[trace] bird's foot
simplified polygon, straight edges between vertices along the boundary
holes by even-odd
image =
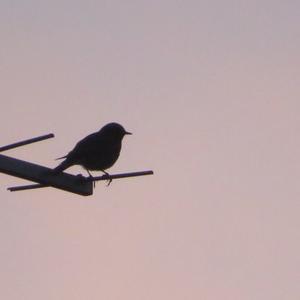
[[[92,175],[87,168],[86,170],[89,176],[88,177],[89,181],[92,181],[93,183],[93,187],[94,189],[96,185],[96,181],[95,181],[93,176]]]
[[[93,176],[91,175],[89,175],[89,179],[93,182],[93,187],[94,189],[96,185],[96,181],[95,181]]]
[[[106,179],[108,182],[106,186],[108,187],[111,183],[112,181],[112,179],[108,177],[110,176],[109,173],[103,170],[101,171],[104,173],[103,177],[106,178]]]

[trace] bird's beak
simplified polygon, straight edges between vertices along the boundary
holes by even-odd
[[[127,132],[126,130],[125,134],[128,135],[132,135],[132,133],[131,132]]]

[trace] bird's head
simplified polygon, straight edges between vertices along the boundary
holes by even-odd
[[[123,126],[117,123],[113,122],[114,123],[109,123],[100,129],[100,132],[105,135],[107,135],[110,137],[111,137],[122,140],[125,135],[131,135],[132,133],[126,131]]]

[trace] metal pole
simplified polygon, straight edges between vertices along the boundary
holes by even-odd
[[[105,175],[94,177],[87,177],[85,180],[89,182],[92,181],[92,182],[96,181],[105,180],[110,180],[124,178],[130,177],[134,177],[148,175],[152,175],[155,173],[151,170],[146,170],[148,171],[143,171],[126,173],[109,175],[103,174]]]
[[[123,178],[130,177],[134,177],[148,175],[152,175],[155,173],[151,170],[147,170],[149,171],[143,171],[127,173],[109,175],[105,175],[94,177],[84,177],[82,176],[81,180],[84,182],[92,182],[102,180],[110,180]],[[15,191],[20,191],[34,189],[40,188],[49,187],[49,185],[41,184],[30,184],[32,185],[27,185],[11,187],[10,187],[6,189],[12,192]]]
[[[51,138],[55,137],[53,136],[55,135],[51,133],[51,134],[44,135],[29,139],[18,142],[1,147],[0,148],[0,152],[8,150],[25,145],[40,141]]]
[[[66,173],[53,174],[53,170],[47,167],[46,167],[32,163],[0,154],[0,172],[13,176],[36,182],[43,185],[50,186],[71,192],[86,196],[93,194],[93,186],[92,182],[85,181],[83,177],[73,175]]]

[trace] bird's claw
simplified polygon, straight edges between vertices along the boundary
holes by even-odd
[[[106,180],[108,180],[107,186],[106,184],[107,187],[111,184],[112,180],[111,178]]]
[[[88,178],[90,182],[91,180],[93,184],[93,188],[95,188],[96,182],[94,179],[94,178],[88,171],[89,175]]]
[[[103,179],[108,181],[107,186],[106,184],[107,187],[111,184],[112,180],[109,176],[110,176],[109,173],[106,172],[102,170],[104,172]]]

